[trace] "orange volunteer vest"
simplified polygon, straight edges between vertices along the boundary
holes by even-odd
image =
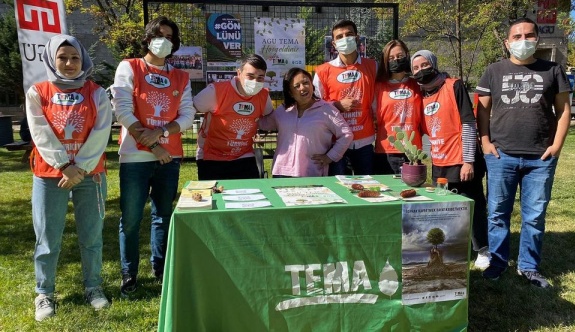
[[[41,106],[45,117],[52,130],[67,151],[70,163],[74,163],[75,156],[87,139],[96,122],[97,114],[96,106],[93,100],[93,94],[100,87],[91,81],[87,81],[82,88],[71,90],[73,91],[62,91],[54,85],[46,81],[34,85],[35,86],[41,98]],[[31,165],[34,175],[41,177],[61,177],[63,176],[61,171],[50,166],[41,156],[34,146],[31,158]],[[99,173],[105,171],[104,163],[105,159],[105,155],[103,153],[98,164],[91,174]]]
[[[361,58],[362,64],[357,63],[344,67],[338,67],[334,66],[329,63],[325,63],[317,67],[316,72],[323,86],[325,92],[323,99],[327,101],[338,101],[346,97],[351,97],[361,101],[361,108],[341,113],[349,125],[354,135],[354,140],[357,140],[373,136],[375,132],[371,109],[374,93],[374,87],[376,72],[376,63],[373,59]]]
[[[200,133],[205,138],[204,149],[204,160],[212,160],[227,161],[234,160],[245,154],[253,151],[253,138],[257,131],[257,121],[263,114],[267,101],[269,93],[267,89],[262,89],[259,93],[254,96],[248,97],[242,96],[237,92],[229,81],[214,83],[217,101],[217,107],[213,113],[207,113],[210,118],[207,136],[202,129]]]
[[[143,59],[138,58],[136,59],[128,59],[134,73],[134,88],[133,92],[134,108],[134,114],[145,128],[153,129],[164,126],[177,118],[180,105],[181,98],[185,88],[189,81],[189,74],[176,68],[172,68],[168,71],[161,70],[151,66],[147,66]],[[160,145],[165,149],[173,156],[183,156],[181,133],[175,133],[166,138],[161,136],[159,140]],[[137,148],[140,150],[151,151],[148,147],[137,143]]]
[[[415,136],[413,142],[420,150],[422,146],[422,139],[420,131],[423,111],[423,99],[420,91],[420,87],[414,79],[409,78],[406,82],[397,83],[383,82],[376,83],[375,91],[377,104],[376,113],[377,128],[376,137],[375,152],[379,153],[396,154],[400,153],[387,139],[389,135],[394,135],[393,128],[398,127],[402,128],[409,135],[415,130]]]
[[[431,151],[432,163],[437,166],[450,166],[463,164],[462,129],[461,121],[455,98],[453,85],[456,79],[451,78],[447,78],[444,84],[436,94],[423,98],[425,124],[431,145]]]

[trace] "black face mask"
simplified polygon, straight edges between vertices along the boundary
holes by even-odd
[[[410,72],[409,60],[407,57],[403,57],[395,60],[389,61],[389,71],[392,73]]]
[[[428,68],[423,69],[416,73],[413,77],[418,83],[423,84],[427,84],[431,82],[437,75],[437,71],[432,67],[428,67]]]

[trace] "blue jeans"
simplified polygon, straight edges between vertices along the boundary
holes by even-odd
[[[122,214],[119,227],[119,241],[121,261],[121,271],[122,275],[128,274],[134,276],[138,275],[139,259],[139,231],[145,205],[149,196],[151,203],[151,262],[153,270],[163,272],[168,233],[170,220],[173,209],[173,203],[177,194],[181,159],[175,159],[168,163],[163,165],[156,161],[123,163],[120,164],[120,206]]]
[[[552,157],[542,160],[537,155],[508,155],[499,150],[500,159],[491,154],[485,155],[488,174],[488,229],[489,245],[492,256],[491,265],[507,268],[510,248],[510,220],[518,184],[520,188],[521,217],[522,221],[521,227],[518,262],[518,269],[526,271],[537,271],[541,258],[541,251],[545,225],[546,210],[551,197],[551,191],[558,158]]]
[[[349,161],[353,169],[353,175],[373,175],[373,161],[374,149],[372,143],[365,146],[357,149],[347,149],[342,159],[337,162],[330,163],[329,168],[329,175],[345,175],[348,162]]]
[[[83,281],[85,287],[98,287],[102,282],[100,274],[102,266],[102,236],[104,209],[106,194],[106,175],[101,172],[101,185],[94,183],[92,176],[86,176],[84,180],[70,190],[57,187],[61,178],[47,178],[33,177],[32,200],[32,210],[33,224],[36,237],[34,259],[36,282],[35,292],[40,293],[53,293],[55,289],[55,283],[57,264],[61,247],[66,216],[71,190],[78,240],[80,249]]]

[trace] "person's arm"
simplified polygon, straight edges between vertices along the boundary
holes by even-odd
[[[313,84],[315,89],[314,94],[319,98],[329,102],[332,102],[335,107],[341,112],[345,112],[361,106],[361,102],[350,97],[343,98],[342,100],[330,100],[326,94],[323,84],[320,79],[316,72],[313,79]]]
[[[217,106],[217,98],[214,84],[210,84],[198,93],[193,99],[193,105],[196,111],[201,113],[205,113],[214,112]]]
[[[279,109],[283,110],[283,106],[279,106],[277,110],[273,111],[269,114],[262,117],[258,120],[258,129],[266,131],[274,131],[278,130],[278,128],[276,120],[276,115]]]
[[[76,166],[82,169],[88,173],[92,172],[98,164],[101,157],[104,152],[108,142],[111,128],[112,116],[112,112],[110,102],[103,88],[98,88],[92,97],[97,108],[97,114],[94,126],[90,132],[88,138],[76,154],[75,159]]]
[[[461,80],[457,80],[454,85],[454,92],[461,123],[462,123],[462,139],[463,161],[464,162],[460,172],[460,177],[461,181],[470,181],[474,176],[474,168],[476,145],[477,141],[476,122],[471,102],[467,91]]]
[[[334,109],[330,109],[326,111],[328,119],[328,127],[336,139],[336,140],[332,147],[324,154],[314,154],[311,159],[317,164],[326,165],[330,163],[339,161],[344,155],[349,146],[353,140],[353,134],[346,121],[338,110]]]
[[[571,114],[571,108],[569,104],[569,92],[562,92],[556,95],[554,105],[556,115],[558,122],[556,132],[553,140],[553,144],[546,149],[545,153],[541,157],[542,160],[544,160],[550,156],[558,157],[560,154],[566,137],[569,130]]]

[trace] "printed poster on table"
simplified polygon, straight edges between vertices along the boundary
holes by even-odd
[[[277,193],[284,202],[286,206],[323,205],[326,204],[347,203],[347,201],[343,199],[327,187],[311,185],[313,186],[299,186],[274,187]]]
[[[166,60],[173,66],[186,72],[190,74],[190,79],[195,80],[199,79],[203,79],[202,60],[202,48],[195,46],[181,46],[178,51],[173,54],[172,56]]]
[[[206,26],[207,52],[207,62],[208,66],[237,66],[236,61],[242,57],[242,32],[239,15],[235,14],[219,14],[214,13],[210,14],[206,14],[207,19]]]
[[[298,18],[290,18],[286,19],[274,18],[260,18],[254,19],[255,53],[261,55],[265,60],[267,64],[267,69],[265,81],[265,87],[270,89],[270,91],[282,91],[282,81],[285,74],[288,70],[294,67],[305,68],[305,20]]]
[[[467,288],[468,248],[470,228],[470,207],[469,202],[444,202],[440,203],[407,203],[403,205],[402,218],[402,283],[402,304],[407,305],[431,302],[437,302],[462,299],[467,297]]]

